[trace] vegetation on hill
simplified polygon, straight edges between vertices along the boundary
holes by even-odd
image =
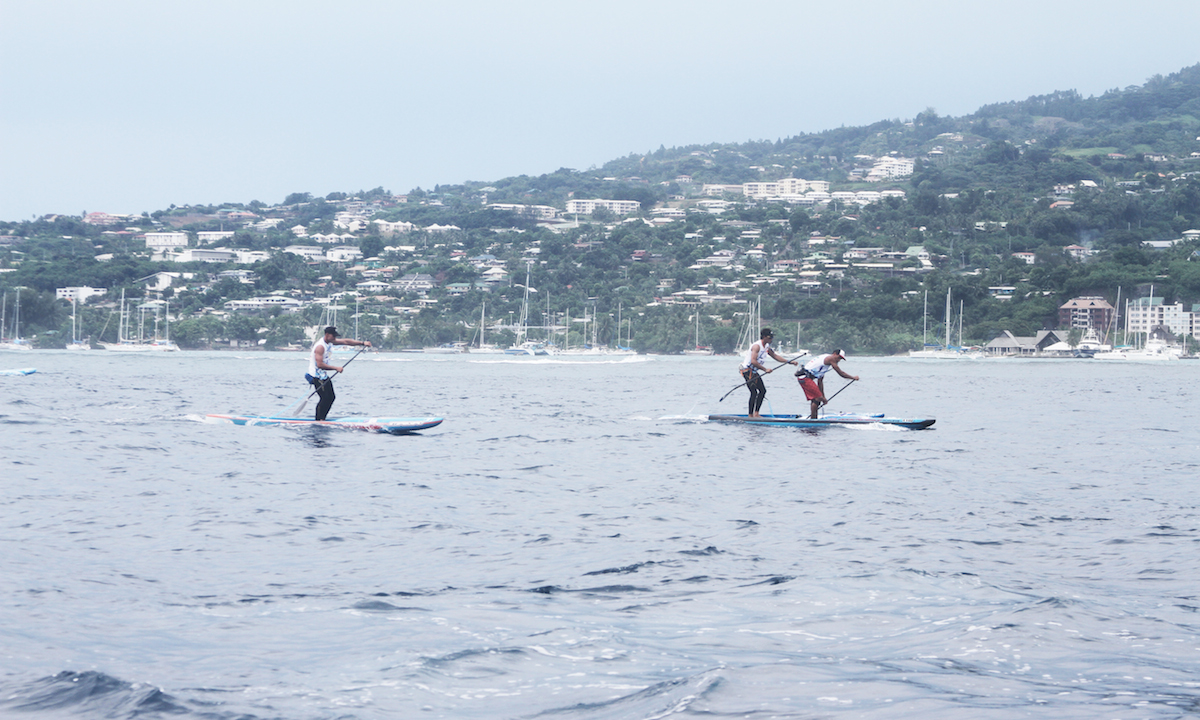
[[[958,119],[927,110],[909,122],[893,120],[769,141],[666,148],[620,158],[596,168],[413,190],[399,203],[384,189],[316,198],[296,192],[274,207],[258,202],[170,208],[114,226],[97,226],[68,215],[0,224],[0,288],[8,292],[8,310],[21,286],[21,333],[51,347],[70,332],[70,306],[54,299],[55,288],[85,285],[109,289],[109,294],[82,307],[84,334],[113,339],[112,303],[124,290],[130,299],[148,296],[142,279],[162,271],[183,273],[162,295],[171,301],[173,339],[190,348],[237,340],[275,346],[305,342],[304,328],[323,322],[329,311],[314,305],[299,313],[223,313],[225,302],[276,293],[307,299],[339,296],[363,280],[349,265],[313,264],[281,249],[299,242],[290,228],[299,225],[314,233],[346,233],[334,222],[349,203],[374,204],[374,219],[412,223],[419,229],[387,238],[369,223],[351,241],[393,274],[428,273],[437,284],[423,304],[415,294],[393,291],[359,298],[358,334],[392,348],[471,340],[485,302],[489,327],[520,317],[526,267],[533,289],[528,315],[531,327],[574,320],[570,343],[631,344],[640,351],[677,352],[695,344],[694,306],[672,303],[673,293],[702,289],[742,301],[701,305],[700,342],[722,351],[732,351],[745,320],[746,302],[761,299],[760,316],[788,340],[812,347],[842,346],[858,353],[897,353],[921,345],[925,293],[941,299],[949,287],[963,304],[963,341],[981,345],[1005,329],[1022,336],[1057,325],[1057,307],[1077,295],[1137,297],[1153,293],[1167,302],[1200,303],[1200,269],[1194,240],[1154,250],[1145,243],[1180,239],[1187,230],[1200,229],[1200,69],[1199,65],[1093,98],[1065,91],[986,107]],[[212,230],[233,225],[237,234],[216,245],[269,252],[270,257],[251,266],[253,285],[215,274],[248,266],[151,262],[139,234],[157,229]],[[725,194],[729,205],[718,214],[701,207],[703,185],[774,181],[783,178],[827,181],[834,191],[897,189],[905,194],[862,205],[841,200],[806,207]],[[551,228],[528,215],[489,206],[496,203],[564,207],[569,199],[638,201],[642,212],[624,219],[602,209]],[[848,264],[845,252],[868,247],[899,254],[919,245],[930,254],[932,267],[907,259],[887,268]],[[449,284],[477,282],[479,257],[497,257],[510,275],[509,285],[451,294]],[[882,157],[913,158],[912,175],[868,183],[872,162]],[[229,222],[231,210],[281,220],[274,228]],[[728,266],[697,267],[697,262],[723,250],[736,259]],[[687,214],[675,222],[654,222],[653,209],[682,208]],[[808,276],[777,269],[783,259],[812,266]],[[514,332],[489,330],[489,341],[512,342]],[[340,318],[351,317],[356,300],[342,296]],[[1082,246],[1086,258],[1063,252],[1066,246]],[[1033,253],[1033,265],[1013,253]],[[432,224],[457,228],[433,233]]]

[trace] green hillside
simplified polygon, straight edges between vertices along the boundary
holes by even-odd
[[[735,346],[749,301],[761,300],[760,315],[793,342],[812,347],[843,346],[857,353],[897,353],[922,344],[923,295],[962,299],[964,342],[982,344],[1005,329],[1022,336],[1056,326],[1058,305],[1078,295],[1137,297],[1153,292],[1167,302],[1200,303],[1200,268],[1193,239],[1156,250],[1145,243],[1180,240],[1200,225],[1200,69],[1199,65],[1087,99],[1072,90],[987,106],[966,117],[942,117],[930,108],[909,122],[892,120],[775,140],[665,148],[615,159],[601,167],[413,190],[400,200],[384,189],[314,198],[299,192],[274,206],[256,202],[166,209],[113,226],[91,225],[79,217],[55,216],[32,222],[0,223],[0,289],[22,288],[22,334],[50,347],[69,331],[69,306],[52,298],[56,288],[79,285],[107,288],[110,294],[84,307],[86,331],[99,340],[114,295],[146,296],[141,279],[161,271],[187,273],[168,288],[177,340],[194,348],[235,339],[272,346],[303,342],[303,327],[321,322],[325,308],[314,305],[297,313],[222,313],[228,301],[277,293],[308,300],[354,290],[366,270],[386,270],[385,278],[427,273],[437,285],[422,296],[395,287],[359,297],[360,333],[392,348],[471,340],[485,304],[489,327],[520,315],[526,267],[537,293],[528,310],[530,326],[588,318],[566,342],[615,344],[628,336],[639,351],[677,352],[695,343],[695,293],[727,299],[700,304],[700,342],[727,351]],[[212,245],[268,253],[252,265],[150,262],[140,233],[176,228],[192,233],[224,227],[237,233]],[[864,203],[841,196],[811,204],[797,198],[755,198],[711,186],[777,182],[789,178],[827,185],[830,194],[899,191]],[[299,242],[290,229],[299,224],[311,235],[341,233],[372,262],[308,263],[281,249]],[[539,205],[564,210],[570,200],[635,200],[641,210],[623,217],[603,209],[549,223],[493,205]],[[358,202],[370,206],[372,220],[413,223],[413,231],[388,237],[373,222],[353,231],[337,227],[338,214]],[[482,289],[479,257],[493,256],[509,275],[507,283]],[[912,174],[878,178],[882,158],[912,160]],[[254,271],[251,284],[216,275],[234,268]],[[511,343],[515,334],[499,327],[488,338]],[[232,211],[254,213],[254,219],[230,221]],[[912,251],[920,246],[930,256],[927,265]]]

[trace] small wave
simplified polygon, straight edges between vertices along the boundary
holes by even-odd
[[[720,668],[701,672],[691,676],[657,683],[623,696],[601,702],[583,703],[546,710],[538,714],[545,716],[587,717],[591,720],[622,720],[635,717],[647,720],[659,720],[687,713],[692,706],[721,684]]]
[[[702,549],[688,550],[679,551],[680,553],[685,555],[704,556],[717,555],[725,552],[713,546],[708,546]]]
[[[43,712],[63,710],[80,717],[112,717],[173,716],[190,714],[189,710],[159,688],[141,684],[129,683],[99,672],[91,671],[80,672],[64,671],[50,677],[41,678],[24,687],[8,688],[0,702],[0,708],[26,712]]]
[[[350,609],[361,611],[379,613],[388,613],[418,611],[425,611],[424,608],[409,606],[398,606],[382,601],[362,601],[353,605]]]
[[[575,589],[552,585],[546,585],[528,589],[528,592],[550,595],[560,593],[601,594],[618,594],[635,592],[639,593],[650,592],[648,588],[630,585],[610,585]]]
[[[656,565],[657,563],[653,561],[647,561],[620,567],[608,568],[602,570],[592,571],[584,573],[585,576],[609,574],[626,574],[638,572],[642,568]]]

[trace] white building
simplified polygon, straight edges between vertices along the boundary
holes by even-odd
[[[56,288],[56,297],[60,299],[72,300],[78,302],[86,302],[87,299],[94,296],[103,296],[107,294],[107,289],[101,288],[94,288],[87,286],[80,286],[76,287]]]
[[[639,201],[594,199],[584,200],[573,200],[566,202],[566,214],[592,214],[599,207],[603,207],[618,215],[626,215],[638,212],[641,206]]]
[[[325,260],[325,255],[324,250],[317,246],[292,245],[284,248],[283,251],[295,254],[310,260]]]
[[[181,232],[152,232],[145,234],[146,247],[154,251],[160,251],[178,248],[186,248],[189,242],[187,233]]]
[[[245,299],[228,301],[224,304],[225,308],[231,311],[255,311],[264,310],[276,307],[282,308],[284,312],[296,312],[305,306],[302,302],[293,298],[274,295]]]
[[[554,207],[539,205],[514,204],[498,203],[492,203],[487,206],[493,209],[509,211],[518,215],[532,217],[542,220],[550,220],[557,217],[558,211]]]
[[[1155,327],[1164,326],[1174,335],[1194,334],[1194,314],[1185,311],[1182,302],[1165,306],[1163,297],[1144,297],[1129,301],[1126,310],[1126,332],[1131,333],[1148,333]]]
[[[353,262],[363,257],[361,250],[356,246],[345,245],[332,248],[326,253],[326,258],[332,262]]]
[[[401,221],[393,222],[382,220],[373,220],[372,222],[378,226],[380,235],[384,237],[390,237],[396,234],[405,234],[413,231],[416,227],[413,223]]]
[[[220,263],[235,262],[238,258],[237,250],[188,248],[174,255],[174,262],[201,262]]]
[[[236,250],[237,258],[237,263],[242,264],[253,264],[259,262],[264,262],[270,260],[270,253],[263,251],[258,251]]]
[[[158,292],[166,289],[172,285],[174,280],[182,278],[187,279],[191,277],[190,273],[168,272],[162,271],[139,279],[135,281],[143,284],[147,290]]]
[[[702,186],[701,195],[711,197],[720,197],[727,193],[743,194],[743,185],[709,184],[704,184]]]
[[[372,279],[357,283],[356,288],[360,291],[368,293],[378,293],[385,292],[393,288],[390,284],[379,280]]]
[[[227,270],[217,274],[218,281],[226,278],[233,279],[243,284],[253,284],[257,279],[256,275],[251,271],[247,270]]]
[[[197,233],[198,245],[205,245],[212,244],[222,240],[234,237],[235,231],[199,231]]]
[[[900,177],[911,176],[914,170],[915,164],[914,159],[896,157],[885,157],[876,161],[866,179],[870,182],[876,182]]]
[[[656,217],[678,219],[682,219],[686,218],[686,212],[681,208],[668,207],[651,210],[651,214]]]

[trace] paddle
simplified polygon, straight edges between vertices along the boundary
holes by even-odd
[[[822,404],[823,407],[828,404],[831,400],[856,381],[857,380],[851,380],[831,396],[825,400]]]
[[[320,382],[318,383],[317,388],[290,406],[286,407],[282,414],[272,417],[278,417],[282,416],[295,417],[299,415],[304,409],[308,401],[312,396],[317,394],[331,378],[319,378]],[[335,375],[341,372],[363,352],[368,348],[365,344],[355,355],[350,358]]]
[[[772,370],[777,369],[791,363],[791,362],[809,354],[806,351],[770,369]],[[731,394],[738,389],[746,386],[748,379],[735,386],[721,397],[718,402],[722,401]]]

